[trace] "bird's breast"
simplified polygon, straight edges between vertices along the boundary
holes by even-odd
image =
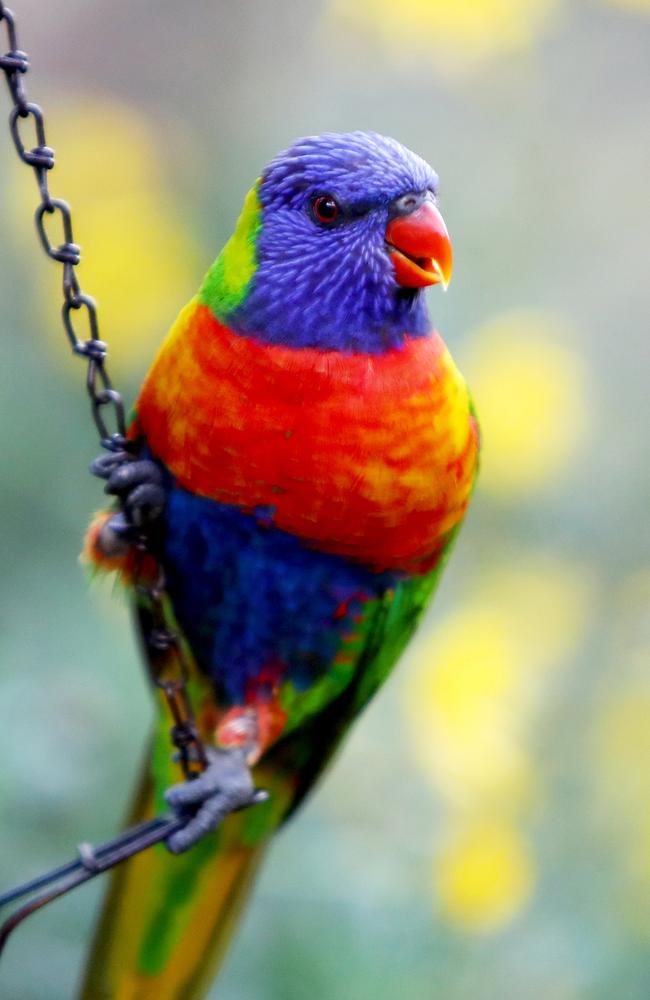
[[[248,511],[263,522],[302,538],[307,545],[354,559],[377,570],[398,569],[417,572],[429,569],[467,508],[476,468],[478,436],[465,385],[439,335],[409,339],[404,345],[377,356],[275,346],[237,335],[218,323],[206,307],[192,301],[181,314],[162,347],[146,379],[137,406],[137,428],[145,434],[150,447],[187,490]]]

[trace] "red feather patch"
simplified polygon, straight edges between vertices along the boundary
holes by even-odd
[[[132,433],[144,432],[152,450],[188,490],[252,512],[319,549],[343,555],[381,570],[398,568],[422,573],[433,565],[449,533],[464,515],[474,478],[478,441],[465,386],[438,334],[411,339],[383,354],[352,354],[269,345],[233,333],[194,301],[184,310],[163,345],[146,380],[137,405],[138,424]]]

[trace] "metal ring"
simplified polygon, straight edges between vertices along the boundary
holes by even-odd
[[[9,54],[14,54],[19,51],[17,44],[17,35],[15,25],[15,20],[13,12],[2,4],[0,7],[0,21],[4,21],[6,25],[6,31],[9,47]]]
[[[37,209],[35,215],[36,226],[43,249],[53,259],[65,264],[77,265],[80,260],[80,248],[73,241],[71,214],[69,205],[63,199],[52,199],[49,204],[43,203]],[[60,212],[63,222],[64,242],[57,247],[53,247],[45,230],[44,217],[45,213],[51,215]]]
[[[108,442],[123,441],[126,435],[124,407],[121,395],[111,387],[109,378],[103,367],[103,362],[91,357],[88,365],[87,386],[91,401],[91,412],[102,442],[108,448]],[[101,411],[104,406],[112,406],[114,413],[117,430],[116,434],[110,431]],[[105,387],[97,392],[96,382],[98,375]]]
[[[7,73],[12,73],[17,72],[25,74],[29,68],[29,59],[27,53],[16,49],[12,49],[4,55],[0,56],[0,68]]]
[[[11,134],[19,156],[25,162],[30,162],[25,158],[30,155],[21,139],[17,120],[31,117],[34,119],[37,142],[37,146],[31,152],[35,152],[41,149],[48,150],[51,160],[51,166],[54,166],[54,153],[46,145],[44,118],[41,107],[34,103],[28,103],[22,108],[14,107],[11,112],[9,121]]]
[[[81,863],[86,870],[92,872],[97,872],[101,871],[101,866],[96,856],[92,844],[87,842],[78,843],[77,849]]]
[[[90,335],[90,341],[95,343],[102,346],[102,361],[106,354],[107,347],[99,338],[95,299],[83,293],[78,293],[73,297],[67,298],[62,308],[62,317],[67,336],[74,352],[90,356],[91,351],[83,348],[89,341],[83,341],[77,334],[72,321],[71,312],[83,309],[87,312]]]

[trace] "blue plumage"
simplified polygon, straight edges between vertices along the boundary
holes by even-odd
[[[343,135],[331,133],[302,139],[274,159],[264,171],[258,192],[262,210],[262,226],[257,238],[258,267],[244,302],[226,318],[228,325],[236,331],[262,338],[267,343],[332,350],[380,353],[403,342],[405,336],[425,336],[430,329],[424,296],[412,288],[396,288],[393,266],[386,250],[385,232],[393,201],[407,192],[429,192],[436,197],[439,177],[425,161],[396,141],[374,133],[356,132]],[[309,212],[311,197],[324,192],[335,197],[341,213],[333,227],[318,227]]]
[[[184,490],[167,474],[167,496],[164,555],[170,593],[179,622],[202,669],[214,679],[221,704],[243,704],[248,686],[269,665],[277,668],[282,679],[291,680],[297,689],[305,689],[330,668],[343,636],[349,633],[365,602],[381,595],[399,579],[396,573],[377,574],[334,555],[306,548],[298,538],[269,526],[263,511],[259,518]]]

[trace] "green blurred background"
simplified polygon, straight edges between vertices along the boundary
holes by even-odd
[[[300,134],[367,127],[395,136],[431,161],[442,178],[442,207],[454,241],[456,268],[450,292],[431,294],[433,316],[473,387],[485,435],[484,470],[471,513],[431,614],[394,677],[368,710],[322,787],[275,844],[216,992],[221,1000],[542,1000],[646,1000],[650,995],[650,674],[647,434],[648,144],[650,5],[646,0],[417,0],[194,2],[14,0],[22,45],[33,58],[28,94],[47,109],[47,138],[59,157],[50,188],[74,207],[83,287],[97,296],[114,374],[131,402],[156,344],[227,237],[248,187],[268,158]],[[148,726],[151,704],[132,641],[127,611],[106,586],[89,586],[77,558],[87,517],[101,501],[100,484],[85,471],[97,448],[82,385],[82,365],[69,355],[58,318],[57,270],[39,251],[31,219],[37,193],[30,171],[18,164],[6,131],[0,137],[0,368],[2,472],[0,486],[0,886],[64,859],[81,839],[101,840],[117,830]],[[0,970],[0,995],[15,1000],[66,1000],[72,995],[101,887],[96,884],[51,907],[18,930]]]

